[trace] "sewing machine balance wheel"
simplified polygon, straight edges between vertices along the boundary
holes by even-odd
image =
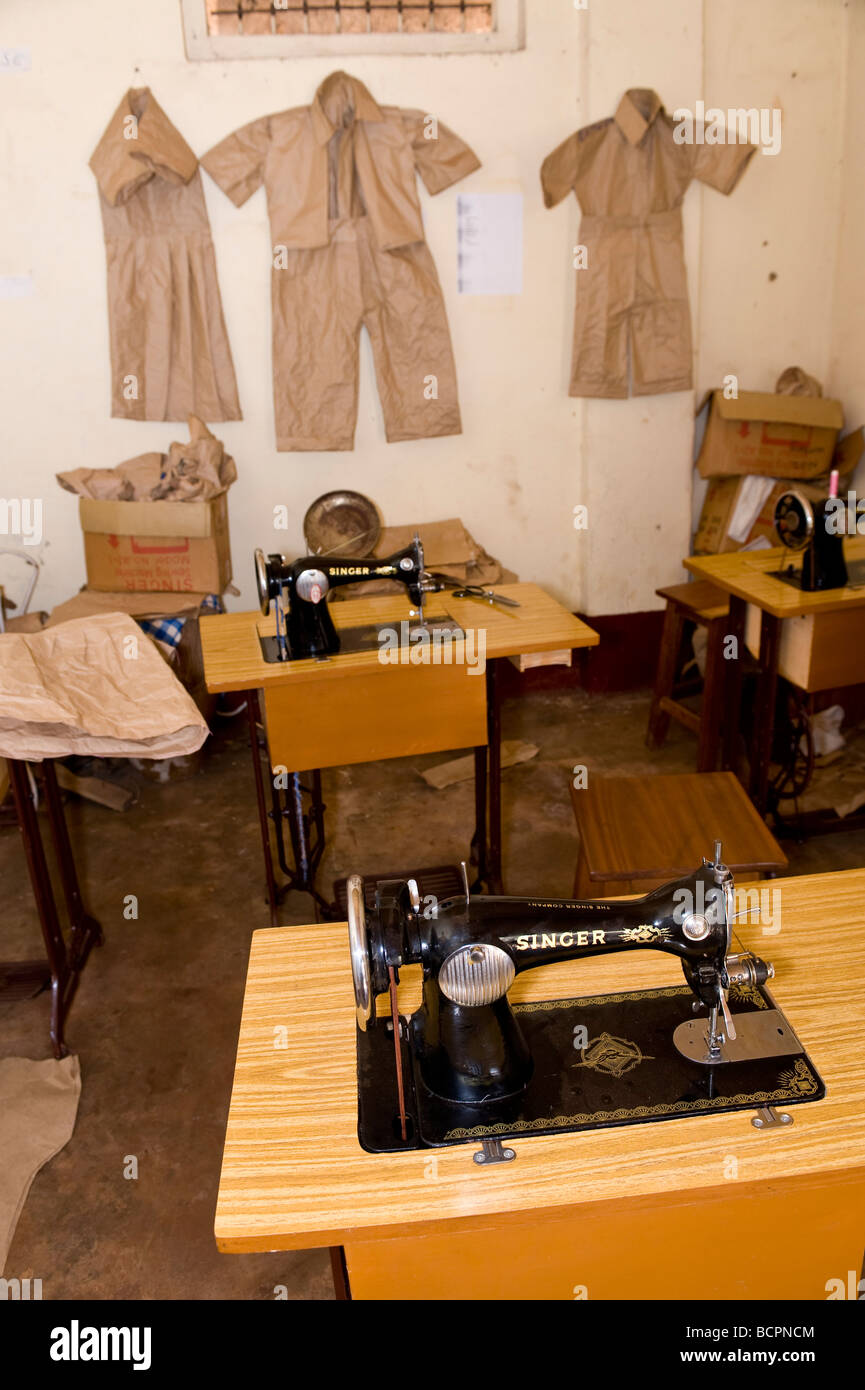
[[[256,548],[254,552],[254,563],[257,595],[262,613],[267,617],[270,607],[270,586],[268,574],[267,558],[261,548]]]
[[[814,511],[810,501],[794,490],[784,494],[777,503],[774,518],[776,530],[783,545],[791,550],[800,550],[805,548],[813,536],[815,528]]]
[[[360,875],[354,874],[347,879],[347,909],[351,965],[356,1007],[357,1024],[360,1030],[365,1032],[373,1016],[375,1001],[372,992],[371,974],[367,933],[363,881]]]

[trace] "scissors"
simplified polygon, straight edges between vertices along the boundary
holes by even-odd
[[[518,601],[477,585],[466,585],[452,590],[452,597],[459,599],[466,599],[500,605],[506,608],[517,608],[521,606]]]

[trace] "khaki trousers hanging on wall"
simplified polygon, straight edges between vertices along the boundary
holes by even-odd
[[[340,71],[323,81],[312,104],[262,118],[227,137],[201,159],[206,170],[239,207],[262,183],[266,187],[273,249],[272,296],[274,398],[278,450],[350,450],[353,446],[357,406],[358,354],[361,326],[369,331],[388,442],[457,434],[461,429],[456,377],[445,308],[435,265],[425,242],[416,175],[434,195],[480,166],[472,150],[442,123],[418,110],[379,106],[361,82]]]
[[[461,428],[454,361],[445,309],[433,259],[425,242],[415,242],[391,251],[378,250],[367,217],[333,223],[330,242],[322,248],[286,252],[284,269],[275,270],[272,279],[273,336],[287,367],[275,390],[277,446],[280,450],[350,450],[353,446],[358,400],[359,339],[364,325],[370,337],[387,440],[391,442],[459,433]]]

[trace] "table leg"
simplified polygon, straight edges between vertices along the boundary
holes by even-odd
[[[266,806],[258,730],[260,722],[260,710],[257,690],[248,690],[247,695],[247,702],[250,742],[253,764],[260,829],[265,868],[267,899],[272,926],[278,926],[277,893],[270,839],[268,814]]]
[[[479,891],[486,881],[488,872],[487,853],[487,745],[481,745],[474,749],[475,769],[475,829],[471,844],[471,861],[477,870],[475,879],[471,886],[473,891]]]
[[[47,759],[43,764],[43,778],[49,822],[71,929],[67,952],[71,969],[81,971],[93,945],[101,945],[103,941],[102,927],[86,910],[83,904],[65,816],[53,761]]]
[[[501,715],[496,660],[490,660],[486,667],[489,789],[489,865],[488,880],[490,891],[494,894],[502,894],[501,777]]]
[[[59,918],[39,823],[25,763],[10,758],[7,762],[29,875],[40,921],[47,959],[41,979],[51,985],[51,1016],[49,1032],[54,1054],[58,1060],[69,1053],[64,1038],[65,1020],[91,947],[102,942],[101,926],[84,910],[53,766],[49,761],[44,764],[43,777],[50,826],[71,924],[70,942],[67,950]],[[14,987],[40,984],[38,965],[32,962],[0,967],[0,976],[5,976]]]
[[[309,844],[303,806],[303,791],[299,772],[288,773],[288,784],[286,790],[286,807],[284,813],[288,822],[294,862],[294,873],[300,885],[306,886],[310,880]]]
[[[706,664],[704,682],[703,700],[700,716],[697,768],[697,772],[714,772],[717,766],[718,752],[722,722],[724,693],[723,648],[727,618],[718,618],[709,623],[707,630]]]
[[[345,1250],[343,1246],[331,1246],[330,1249],[331,1269],[336,1301],[350,1301],[352,1297],[349,1282],[346,1261]]]
[[[278,863],[287,881],[276,889],[279,901],[290,891],[307,892],[326,919],[333,916],[333,906],[316,889],[315,883],[318,866],[323,855],[326,840],[320,769],[312,772],[312,786],[305,787],[298,772],[285,772],[285,776],[284,802],[272,779],[272,813],[276,834]],[[288,863],[282,821],[288,822],[293,864]],[[309,812],[304,809],[304,795],[310,796]],[[315,840],[311,840],[310,829],[315,829]]]
[[[725,662],[723,740],[723,769],[736,771],[738,760],[738,744],[741,716],[742,687],[745,652],[745,634],[746,604],[744,600],[731,594],[726,633],[722,641],[722,647],[734,638],[735,646],[735,656],[723,651]]]
[[[313,782],[311,796],[311,815],[316,834],[316,843],[321,845],[323,851],[326,835],[324,817],[325,805],[322,798],[322,782],[320,769],[314,769],[312,776]]]
[[[769,770],[774,732],[781,625],[781,620],[764,610],[761,617],[761,627],[759,665],[759,680],[756,704],[756,714],[752,745],[750,787],[750,794],[758,811],[764,815],[767,810]]]

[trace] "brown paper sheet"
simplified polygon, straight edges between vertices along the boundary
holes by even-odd
[[[73,1055],[60,1060],[35,1060],[13,1057],[0,1060],[0,1275],[5,1273],[7,1278],[28,1277],[26,1271],[5,1269],[7,1255],[21,1211],[36,1174],[72,1138],[81,1090],[79,1059]]]
[[[161,759],[190,753],[202,746],[209,732],[204,719],[155,646],[128,615],[116,612],[73,620],[34,634],[7,634],[0,636],[0,756],[38,761],[43,758],[83,754]]]
[[[142,592],[131,591],[122,593],[93,590],[86,588],[53,609],[45,626],[52,627],[71,620],[109,612],[115,613],[119,611],[139,619],[155,619],[167,616],[187,618],[197,616],[206,593]]]
[[[388,527],[383,528],[374,551],[376,558],[382,558],[407,548],[416,533],[420,535],[426,568],[463,584],[488,585],[504,582],[504,572],[499,562],[487,554],[457,517],[440,521]],[[404,591],[404,586],[389,580],[375,580],[335,590],[335,599],[350,599]]]
[[[442,791],[454,784],[471,780],[475,774],[475,763],[474,754],[469,754],[422,771],[420,775],[431,788]],[[501,765],[503,769],[518,765],[536,757],[539,751],[538,746],[519,740],[504,740],[501,746]]]

